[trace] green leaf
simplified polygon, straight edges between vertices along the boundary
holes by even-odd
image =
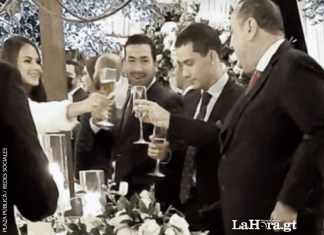
[[[105,234],[108,235],[114,235],[113,227],[109,225],[108,225],[105,230]]]
[[[78,231],[80,231],[79,227],[75,224],[73,223],[69,223],[71,224],[67,224],[68,229],[72,230],[73,232]]]
[[[105,209],[105,213],[104,213],[106,217],[110,218],[111,217],[115,214],[116,210],[115,206],[111,204],[107,205]]]
[[[143,212],[148,214],[148,209],[144,202],[143,203],[142,199],[139,198],[138,205],[139,205],[139,209]]]
[[[134,209],[131,213],[131,215],[130,215],[133,221],[133,223],[137,224],[138,223],[142,223],[143,221],[139,212],[135,210]]]
[[[130,208],[132,211],[135,207],[136,208],[138,201],[138,195],[135,194],[131,197],[130,202]]]
[[[125,211],[128,207],[128,210],[130,206],[130,202],[125,198],[127,197],[121,196],[119,200],[118,201],[116,206],[118,211],[125,209]]]
[[[123,220],[119,223],[121,224],[125,224],[130,225],[131,220],[127,219]]]
[[[98,229],[96,228],[92,228],[90,231],[90,235],[100,235],[100,233]]]
[[[87,228],[85,224],[81,223],[79,225],[81,231],[83,232],[87,232]]]
[[[161,204],[157,202],[156,204],[155,202],[155,206],[154,215],[158,215],[159,214],[161,210],[160,205]]]
[[[150,192],[149,196],[152,203],[155,203],[156,202],[155,191],[155,184],[153,184],[153,186],[152,184],[150,188]]]
[[[149,204],[148,213],[151,217],[152,216],[154,215],[155,207],[155,203],[151,203]]]

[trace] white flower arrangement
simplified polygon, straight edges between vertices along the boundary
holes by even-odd
[[[106,205],[105,212],[101,215],[97,216],[95,220],[92,220],[93,228],[88,232],[85,225],[79,221],[76,223],[67,223],[68,235],[150,235],[180,235],[203,234],[208,234],[208,232],[190,233],[189,229],[189,225],[181,212],[171,206],[163,213],[160,208],[160,204],[156,201],[154,185],[151,187],[150,191],[144,190],[139,194],[133,195],[129,201],[124,195],[120,196],[119,193],[113,192],[109,185],[106,193],[109,201]]]

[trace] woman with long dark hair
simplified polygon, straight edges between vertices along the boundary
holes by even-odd
[[[89,93],[91,93],[97,90],[98,90],[98,84],[95,84],[94,77],[95,69],[95,65],[97,60],[99,56],[94,56],[84,61],[85,67],[84,65],[83,72],[82,79],[81,79],[84,84],[85,90]]]
[[[46,93],[42,83],[41,75],[42,75],[41,61],[39,52],[35,44],[28,39],[20,36],[15,36],[6,40],[2,46],[1,59],[17,67],[21,74],[26,93],[29,99],[29,103],[31,111],[38,133],[61,131],[69,131],[76,125],[77,121],[76,117],[84,113],[93,111],[95,109],[107,107],[109,101],[105,96],[98,93],[93,93],[85,100],[80,102],[72,103],[68,100],[46,102]]]

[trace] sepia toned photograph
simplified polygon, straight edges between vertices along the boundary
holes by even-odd
[[[270,234],[311,235],[324,235],[324,0],[0,0],[0,111],[1,187],[0,234],[7,235],[266,235]]]

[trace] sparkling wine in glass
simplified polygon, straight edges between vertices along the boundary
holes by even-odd
[[[136,101],[139,100],[145,100],[147,99],[146,88],[145,86],[133,86],[133,105],[134,103],[133,109],[135,113],[135,118],[136,116],[139,120],[140,124],[140,136],[139,140],[135,141],[134,144],[148,144],[147,140],[146,142],[143,136],[143,118],[144,118],[146,114],[144,110],[139,109]]]
[[[164,145],[164,147],[166,142],[167,130],[166,129],[161,127],[155,126],[153,132],[152,143],[156,145]],[[160,159],[157,159],[156,161],[156,165],[154,171],[150,173],[148,173],[148,175],[158,177],[165,177],[165,174],[161,173],[160,168]]]
[[[115,91],[116,84],[117,78],[117,70],[114,68],[102,68],[100,72],[100,89],[104,94],[108,96]],[[108,119],[104,120],[102,120],[97,123],[100,126],[106,127],[110,127],[114,126],[114,124],[108,121]]]

